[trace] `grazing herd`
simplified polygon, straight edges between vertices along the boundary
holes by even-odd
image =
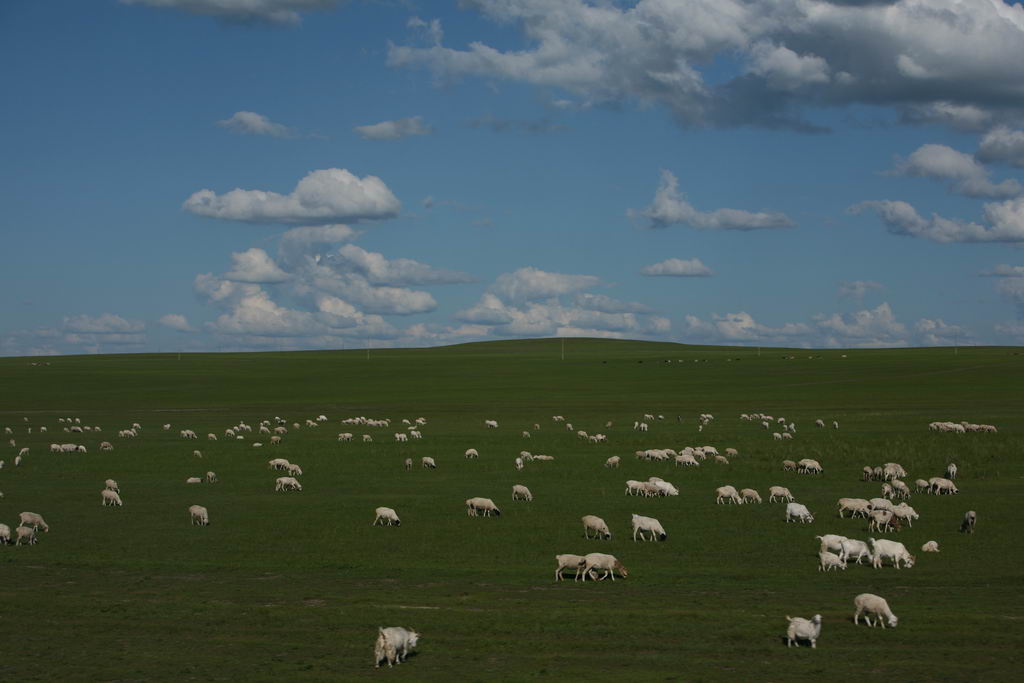
[[[863,467],[862,481],[881,481],[881,496],[874,498],[839,498],[836,516],[866,519],[869,532],[884,533],[911,527],[919,515],[906,501],[912,497],[905,468],[896,463]],[[845,571],[850,564],[868,563],[876,569],[888,564],[897,569],[915,567],[916,559],[901,541],[870,538],[866,542],[836,534],[814,536],[819,542],[818,572]],[[598,552],[585,554],[556,554],[555,582],[563,581],[568,571],[579,582],[625,579],[630,573],[616,556]],[[677,451],[670,448],[653,448],[634,452],[637,459],[650,462],[672,460],[677,466],[698,467],[710,456],[715,464],[726,465],[739,454],[736,448],[727,448],[722,456],[714,446],[687,446]],[[402,627],[380,627],[374,649],[374,666],[401,664],[417,645],[421,634]],[[884,598],[866,592],[855,597],[854,625],[863,617],[869,626],[896,627],[898,620]],[[0,544],[26,545],[37,543],[37,530],[50,531],[40,514],[22,511],[16,529],[0,523]],[[786,646],[790,647],[805,642],[815,649],[821,633],[822,617],[818,613],[809,619],[787,616]],[[816,518],[804,504],[797,502],[788,487],[775,485],[768,488],[768,503],[785,502],[785,521],[812,525]],[[654,475],[645,481],[627,480],[624,495],[651,498],[679,497],[680,488]],[[915,491],[937,496],[957,494],[958,465],[950,462],[943,476],[915,480]],[[632,513],[631,517],[633,542],[668,542],[668,533],[658,518]],[[275,492],[302,492],[302,467],[283,458],[267,460],[267,468],[288,473],[275,479]],[[758,490],[725,485],[715,488],[715,504],[750,505],[764,502]],[[741,420],[758,422],[769,432],[772,424],[781,425],[782,432],[772,433],[775,440],[791,440],[798,429],[792,421],[759,413],[740,415]],[[604,519],[590,514],[581,517],[585,540],[612,541],[612,533]],[[501,517],[502,511],[490,497],[471,497],[464,501],[468,517]],[[823,477],[825,470],[818,460],[807,458],[797,461],[783,460],[782,471]],[[941,432],[996,432],[995,426],[933,421],[928,428]],[[116,480],[107,478],[100,493],[103,507],[125,506]],[[270,419],[260,422],[259,433],[270,434],[270,446],[280,445],[288,431],[285,421],[278,417],[272,433]],[[407,443],[410,437],[422,440],[425,417],[406,421],[407,430],[394,433],[394,442]],[[398,526],[402,523],[393,507],[376,507],[372,526]],[[514,469],[521,472],[530,463],[552,461],[555,457],[522,451],[513,460]],[[191,525],[208,526],[211,520],[206,506],[188,506]],[[634,422],[633,429],[644,434],[665,417],[649,413]],[[225,437],[241,440],[253,429],[243,421],[224,430]],[[50,453],[88,453],[85,444],[50,444]],[[512,501],[533,502],[534,495],[523,483],[512,486]],[[100,432],[100,427],[82,427],[79,420],[60,418],[69,433]],[[348,418],[343,424],[388,427],[391,419]],[[960,532],[974,534],[978,515],[972,509],[962,517]],[[187,485],[218,482],[217,474],[209,470],[204,477],[194,476],[186,478]],[[117,431],[120,439],[137,439],[143,429],[136,422],[129,428]],[[581,439],[591,443],[608,443],[607,435],[575,431]],[[605,468],[618,469],[623,458],[616,454],[604,460]],[[920,552],[939,553],[938,541],[925,542]],[[422,468],[432,470],[438,467],[433,456],[420,459]],[[197,432],[184,428],[178,434],[184,440],[198,440]],[[704,413],[699,420],[699,430],[711,424],[715,417]],[[306,420],[306,428],[315,428],[328,419],[321,414],[316,420]],[[22,447],[13,463],[18,467],[31,451]],[[467,448],[463,456],[473,461],[481,456],[476,448]],[[356,435],[346,432],[338,434],[338,442],[353,442]],[[497,419],[483,420],[486,429],[500,429]],[[106,440],[99,445],[104,452],[114,449]],[[404,458],[405,470],[412,470],[413,459]],[[532,438],[532,431],[522,430],[522,439]],[[362,434],[362,442],[373,442],[372,435]],[[817,419],[814,425],[824,429],[826,421]],[[554,422],[564,422],[564,416],[553,416]],[[217,435],[209,432],[207,440],[216,441]],[[193,456],[203,458],[202,453],[195,449]],[[293,422],[293,429],[301,429],[301,423]],[[533,424],[533,433],[541,428]]]

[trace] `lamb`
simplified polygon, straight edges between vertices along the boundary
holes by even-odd
[[[878,510],[872,510],[870,514],[870,521],[868,527],[868,531],[887,531],[891,530],[895,516],[893,511],[880,509]]]
[[[810,523],[814,521],[813,515],[809,511],[803,504],[792,502],[787,503],[786,512],[786,523],[790,522],[794,519],[798,519],[802,523]]]
[[[783,471],[795,471],[797,466],[795,462],[791,460],[783,460],[782,465]]]
[[[382,526],[399,526],[401,523],[394,509],[387,507],[379,507],[374,510],[376,516],[371,526],[377,525],[379,521]]]
[[[187,484],[198,484],[202,483],[202,479],[199,477],[192,476],[194,477],[188,477],[185,482]]]
[[[841,544],[841,550],[840,555],[845,561],[849,562],[851,558],[855,560],[857,564],[861,564],[861,560],[866,557],[870,561],[873,559],[868,546],[865,542],[854,539],[844,539]]]
[[[523,499],[529,502],[533,500],[532,492],[524,485],[517,484],[512,487],[513,492],[512,497],[513,500]]]
[[[42,528],[44,532],[48,532],[49,528],[43,519],[41,515],[33,512],[21,512],[19,515],[19,526],[24,527],[31,527],[34,529]]]
[[[555,581],[564,580],[563,573],[565,569],[573,569],[575,573],[574,581],[580,580],[582,576],[580,569],[585,559],[583,556],[572,554],[562,554],[554,556],[558,565],[555,574]],[[591,579],[596,581],[596,573],[592,572]]]
[[[837,568],[844,570],[846,569],[846,562],[842,557],[834,553],[827,551],[819,551],[819,571],[828,571]]]
[[[932,540],[925,543],[921,548],[922,552],[940,552],[936,541]]]
[[[769,489],[769,502],[775,502],[776,498],[790,502],[794,502],[794,498],[788,488],[780,486],[771,486]]]
[[[620,464],[621,460],[620,456],[612,456],[606,460],[605,467],[612,468],[618,468]]]
[[[648,531],[651,535],[651,540],[667,540],[667,534],[660,522],[656,519],[635,514],[632,514],[633,540],[636,541],[638,533],[642,539],[647,540],[644,533]]]
[[[420,636],[417,632],[408,630],[402,627],[380,627],[374,653],[375,667],[379,667],[381,659],[386,659],[389,667],[396,663],[404,662],[410,650],[416,647]]]
[[[963,519],[960,527],[960,531],[972,534],[974,533],[976,522],[976,511],[972,510],[966,512]]]
[[[928,481],[921,479],[915,479],[915,490],[919,492],[922,491],[927,491],[930,489],[930,485]]]
[[[395,442],[408,442],[408,435],[404,433],[399,432],[393,434]]]
[[[743,504],[743,500],[735,488],[729,484],[716,489],[716,504],[722,504],[724,500],[728,499],[734,504]]]
[[[729,464],[729,460],[724,456],[720,455],[715,455],[714,458],[714,462],[721,464]]]
[[[855,625],[859,624],[859,618],[863,613],[866,623],[873,628],[874,625],[871,620],[871,616],[875,616],[878,624],[885,628],[885,624],[881,617],[885,617],[891,627],[895,628],[898,623],[898,617],[894,615],[885,599],[873,594],[867,593],[863,593],[855,597],[854,602],[856,609],[854,616]]]
[[[756,490],[749,488],[745,488],[740,491],[740,494],[745,502],[755,502],[759,504],[763,502],[760,495]]]
[[[792,618],[788,616],[786,618],[789,623],[787,631],[787,647],[790,647],[799,640],[805,640],[810,642],[812,649],[816,647],[816,641],[820,635],[821,627],[821,615],[817,614],[810,620],[799,618]]]
[[[467,515],[472,516],[478,516],[482,513],[483,516],[501,516],[501,511],[490,498],[475,497],[466,500]]]
[[[467,459],[474,458],[478,458],[480,453],[474,448],[470,448],[465,451],[465,456]]]
[[[196,525],[205,526],[209,525],[209,517],[207,508],[199,505],[193,505],[188,508],[192,525]]]
[[[955,480],[958,469],[956,463],[948,463],[946,471],[946,477],[950,480]]]
[[[275,435],[271,437],[270,441],[270,445],[279,445],[282,441],[282,437],[277,435]]]
[[[585,583],[587,575],[590,575],[592,570],[603,570],[605,573],[601,580],[610,576],[614,582],[616,571],[624,578],[628,577],[628,570],[614,556],[602,553],[590,553],[585,556],[580,564],[582,568],[583,580]]]
[[[302,487],[298,480],[290,476],[285,477],[280,477],[276,479],[275,491],[287,491],[289,490],[302,491]]]
[[[592,515],[586,515],[582,517],[582,522],[584,526],[585,538],[590,538],[589,533],[595,531],[595,538],[600,539],[605,539],[610,540],[612,535],[605,521],[599,517]]]
[[[35,544],[38,541],[35,528],[23,526],[16,527],[16,545],[22,545],[23,541],[29,545]]]
[[[896,569],[900,569],[900,563],[903,562],[907,568],[913,567],[916,558],[910,554],[902,543],[885,539],[876,541],[874,538],[868,538],[872,548],[873,568],[881,568],[884,559],[891,558]]]
[[[123,506],[122,500],[117,492],[109,489],[105,489],[101,491],[102,506]]]

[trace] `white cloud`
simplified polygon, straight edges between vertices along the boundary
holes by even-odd
[[[843,281],[839,283],[839,289],[838,294],[840,298],[847,298],[854,299],[859,301],[863,299],[866,294],[871,291],[879,291],[885,288],[882,284],[872,281],[859,281]]]
[[[1024,189],[1018,181],[1009,179],[997,184],[990,181],[988,171],[973,157],[944,145],[926,144],[914,151],[908,159],[898,159],[894,173],[904,175],[952,181],[951,190],[970,197],[987,198],[1009,198],[1021,194]]]
[[[300,180],[293,192],[287,195],[267,191],[238,189],[219,195],[208,189],[196,192],[184,202],[183,208],[198,215],[228,220],[262,223],[328,223],[389,218],[397,215],[402,205],[379,177],[367,176],[361,179],[344,169],[332,168],[313,171]]]
[[[970,131],[976,131],[983,130],[991,124],[993,117],[992,113],[974,105],[961,105],[946,101],[937,101],[924,104],[909,105],[904,112],[904,120],[913,123],[939,123],[959,130]]]
[[[416,16],[412,16],[407,22],[407,27],[421,31],[428,39],[431,45],[440,45],[443,39],[443,31],[440,20],[435,18],[428,22]]]
[[[232,253],[233,269],[224,275],[224,279],[237,282],[264,284],[280,283],[289,279],[289,275],[274,262],[264,250],[257,248],[251,248],[243,252]]]
[[[628,313],[651,314],[655,312],[653,308],[638,302],[628,302],[615,299],[605,295],[588,293],[579,293],[572,300],[575,306],[582,309],[610,313]]]
[[[333,258],[329,263],[346,271],[359,273],[366,277],[367,281],[375,285],[427,285],[468,283],[476,281],[471,275],[460,272],[434,268],[414,260],[402,258],[389,260],[379,253],[366,251],[355,245],[349,244],[339,249],[329,256]]]
[[[239,111],[226,120],[217,121],[217,125],[233,132],[257,135],[264,135],[276,137],[289,137],[294,134],[288,127],[272,121],[265,116],[254,112],[244,111]]]
[[[353,129],[365,139],[378,140],[393,140],[406,137],[428,135],[434,131],[429,125],[425,125],[420,116],[415,116],[392,121],[384,121],[370,125],[358,126]]]
[[[484,325],[503,325],[512,322],[513,318],[512,314],[508,312],[504,303],[496,296],[485,292],[482,296],[480,301],[469,308],[456,312],[455,318],[462,321]]]
[[[565,274],[548,272],[532,267],[526,267],[499,276],[490,289],[504,300],[514,303],[539,300],[576,292],[591,288],[599,284],[601,280],[595,276]]]
[[[822,314],[812,317],[817,327],[826,337],[826,346],[858,346],[867,347],[890,346],[905,346],[908,332],[906,326],[898,321],[888,303],[882,303],[877,308],[846,314],[834,313],[827,316]]]
[[[304,264],[306,258],[311,258],[315,263],[321,257],[320,248],[341,242],[354,240],[361,234],[348,226],[340,225],[307,226],[290,229],[283,234],[278,249],[278,257],[281,263],[287,268],[299,267]]]
[[[979,272],[979,275],[983,276],[998,277],[1024,277],[1024,266],[1011,266],[1007,264],[999,264],[991,269]]]
[[[851,207],[847,210],[854,215],[869,209],[876,211],[890,233],[926,238],[940,243],[963,242],[988,242],[1019,243],[1024,242],[1024,198],[1018,198],[999,203],[985,203],[984,214],[988,226],[956,219],[948,219],[933,213],[930,219],[922,218],[911,205],[903,201],[885,200],[865,201]]]
[[[366,313],[405,315],[428,312],[437,308],[437,302],[428,292],[399,287],[373,285],[363,276],[357,273],[339,273],[327,267],[313,267],[303,274],[303,287],[315,292],[322,292],[339,296],[359,307]]]
[[[682,330],[685,337],[710,341],[731,343],[744,342],[801,344],[812,332],[811,328],[804,323],[787,323],[775,328],[758,323],[751,315],[745,312],[712,314],[712,321],[704,321],[696,316],[690,315],[685,316],[686,327]]]
[[[1004,298],[1015,306],[1017,310],[1018,319],[1024,319],[1024,278],[1014,277],[1010,278],[1003,278],[998,281],[996,285],[996,289]]]
[[[669,170],[662,170],[661,179],[652,204],[639,212],[631,210],[627,214],[633,218],[640,216],[648,219],[650,228],[664,228],[670,225],[679,224],[699,229],[716,230],[739,230],[743,231],[792,227],[796,224],[782,213],[764,212],[755,213],[729,208],[718,209],[711,212],[700,212],[683,199],[678,189],[678,180]]]
[[[709,126],[763,125],[815,129],[802,118],[805,109],[859,103],[904,109],[908,119],[929,117],[956,125],[988,123],[995,112],[1010,116],[1021,113],[1021,64],[1024,60],[1024,6],[996,0],[904,0],[900,2],[830,2],[803,0],[752,2],[741,0],[640,0],[628,3],[569,0],[474,0],[465,4],[495,22],[520,28],[523,42],[500,48],[469,39],[466,49],[446,48],[439,40],[427,47],[389,46],[390,65],[427,68],[444,81],[466,76],[521,82],[574,95],[585,104],[608,103],[663,104],[682,125]],[[703,70],[747,54],[748,67],[730,80],[706,79]]]
[[[942,346],[970,342],[974,336],[964,327],[947,324],[943,319],[919,319],[915,325],[915,331],[917,335],[917,343],[926,346]]]
[[[211,16],[230,21],[244,22],[261,21],[287,25],[298,25],[301,20],[299,12],[322,9],[328,9],[338,4],[341,0],[119,0],[124,4],[136,4],[162,8],[173,8],[195,14]]]
[[[671,258],[661,262],[643,267],[640,272],[644,275],[651,276],[694,277],[704,277],[714,275],[713,271],[705,265],[697,258],[686,260]]]
[[[162,325],[171,329],[181,332],[187,332],[191,333],[196,331],[189,323],[185,315],[179,314],[166,314],[160,318],[158,322]]]
[[[984,162],[998,162],[1005,163],[1018,168],[1024,168],[1024,130],[1014,130],[1004,126],[999,126],[986,133],[981,140],[977,154],[978,159]]]
[[[81,315],[63,318],[63,328],[64,332],[103,335],[143,332],[145,325],[142,321],[130,321],[117,315],[109,313],[105,313],[96,317],[85,315]]]

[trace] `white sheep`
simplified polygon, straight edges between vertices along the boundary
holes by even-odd
[[[470,448],[466,450],[464,455],[467,459],[474,458],[478,458],[479,456],[478,450],[474,448]]]
[[[404,662],[410,650],[416,647],[420,634],[402,627],[379,627],[374,653],[375,667],[379,667],[381,660],[386,660],[389,667],[396,663]]]
[[[782,467],[783,471],[795,471],[797,466],[796,462],[787,459],[782,461]]]
[[[977,515],[975,511],[971,510],[966,512],[963,519],[959,531],[973,534],[975,528]]]
[[[298,464],[290,463],[284,469],[288,471],[290,475],[295,476],[302,476],[303,474],[302,468]]]
[[[276,470],[283,470],[287,468],[290,463],[287,459],[281,458],[275,458],[268,461],[268,468]]]
[[[763,502],[761,497],[759,493],[755,490],[750,488],[741,489],[740,494],[745,502],[755,502],[759,504]]]
[[[376,516],[371,526],[377,525],[379,521],[382,526],[399,526],[401,523],[394,509],[387,507],[379,507],[374,510]]]
[[[795,643],[799,646],[798,640],[805,640],[810,642],[812,648],[816,648],[816,641],[820,635],[821,627],[821,615],[817,614],[810,620],[799,618],[792,618],[787,615],[786,619],[789,623],[787,630],[787,647],[791,647]]]
[[[194,477],[188,477],[185,482],[187,484],[198,484],[202,483],[202,479],[199,477],[192,476]]]
[[[112,479],[106,479],[104,483],[106,488],[119,493],[120,491],[118,483]]]
[[[940,552],[939,550],[938,543],[933,540],[925,543],[921,548],[922,552]]]
[[[517,484],[512,487],[513,492],[512,497],[513,500],[523,499],[529,502],[533,500],[532,492],[524,485]]]
[[[606,523],[602,518],[592,515],[586,515],[582,517],[582,522],[584,526],[585,538],[590,538],[589,534],[591,531],[595,532],[595,538],[600,539],[611,539],[612,535]]]
[[[628,577],[628,572],[618,559],[611,555],[602,553],[588,553],[583,559],[580,565],[582,568],[583,580],[585,583],[587,575],[591,575],[592,570],[602,570],[606,573],[600,579],[611,577],[613,582],[615,578],[616,571],[624,578]]]
[[[11,528],[6,524],[0,523],[0,544],[6,545],[11,543]]]
[[[192,454],[193,456],[201,459],[203,456],[200,450],[194,450]],[[256,446],[256,444],[253,445]]]
[[[109,489],[105,489],[101,491],[102,506],[122,506],[123,504],[122,500],[117,492]]]
[[[636,480],[626,480],[626,486],[625,495],[644,495],[644,483]]]
[[[621,460],[621,456],[612,456],[607,459],[605,463],[605,467],[612,468],[618,468],[620,464]]]
[[[788,488],[780,486],[771,486],[769,489],[769,502],[775,502],[776,497],[777,499],[790,502],[794,502],[794,498]]]
[[[879,509],[877,510],[872,510],[870,514],[870,521],[868,527],[868,531],[887,531],[891,530],[894,517],[894,512],[890,510]]]
[[[42,516],[37,513],[31,512],[21,512],[19,515],[19,527],[31,527],[34,529],[42,528],[44,532],[48,532],[49,528]]]
[[[582,576],[580,569],[585,560],[584,556],[572,554],[561,554],[555,556],[557,567],[555,573],[555,581],[564,580],[563,572],[568,569],[573,569],[575,576],[574,581],[580,580]],[[592,573],[591,579],[596,581],[596,574]]]
[[[35,544],[38,540],[37,538],[36,529],[32,527],[22,526],[16,527],[16,545],[20,546],[24,542],[29,545]]]
[[[786,523],[790,522],[794,519],[798,520],[802,523],[811,523],[814,521],[814,517],[804,505],[799,503],[792,502],[787,503],[786,512]]]
[[[814,537],[820,541],[820,551],[834,551],[841,555],[842,553],[842,542],[848,539],[847,537],[835,534],[826,534],[822,536],[816,536]]]
[[[873,560],[869,547],[865,542],[855,539],[846,539],[841,542],[841,549],[840,556],[847,562],[854,560],[857,564],[861,564],[861,560],[865,558],[869,561]]]
[[[501,512],[491,499],[480,497],[473,497],[465,501],[467,510],[467,515],[470,516],[500,516]]]
[[[854,602],[856,610],[854,616],[855,625],[859,624],[859,618],[863,614],[866,622],[869,626],[874,627],[870,617],[875,616],[875,621],[885,629],[885,623],[882,618],[885,617],[891,627],[896,627],[898,623],[898,617],[894,615],[885,599],[873,594],[867,593],[863,593],[855,597]]]
[[[900,569],[900,563],[903,562],[907,568],[913,567],[916,559],[913,555],[910,555],[906,547],[902,543],[885,539],[879,540],[868,538],[872,549],[873,565],[874,568],[881,568],[884,559],[891,558],[896,569]]]
[[[837,568],[844,570],[846,569],[846,562],[842,557],[834,553],[827,551],[822,551],[818,553],[819,557],[819,571],[828,571]]]
[[[716,489],[716,504],[722,504],[725,500],[729,500],[734,504],[743,504],[743,500],[736,489],[730,485],[726,485]]]
[[[495,420],[488,419],[484,421],[485,428],[491,428],[495,429],[498,428],[498,422]]]
[[[206,483],[216,483],[219,481],[216,473],[212,471],[207,471],[205,477]]]
[[[285,477],[280,477],[276,479],[275,491],[290,491],[288,490],[302,491],[302,487],[298,480],[290,476]]]
[[[805,458],[798,461],[796,470],[798,473],[809,474],[821,474],[823,470],[822,467],[818,461],[810,458]]]
[[[667,534],[660,522],[654,518],[632,514],[633,540],[636,541],[639,533],[641,539],[655,541],[660,540],[662,541],[667,540]],[[644,532],[651,533],[651,538],[647,539]]]
[[[522,457],[516,457],[514,461],[514,466],[517,471],[521,471],[524,467],[524,463]]]
[[[855,498],[840,498],[837,504],[839,517],[844,517],[844,512],[848,511],[851,513],[851,517],[860,516],[867,518],[871,510],[871,506],[869,501],[865,499]]]
[[[209,525],[209,517],[207,508],[199,505],[193,505],[188,508],[192,525],[196,525],[205,526]]]
[[[958,469],[957,465],[954,463],[948,463],[946,470],[946,478],[953,481],[956,477]]]

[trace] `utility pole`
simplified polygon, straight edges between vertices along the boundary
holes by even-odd
[[[561,337],[561,360],[564,361],[565,353],[564,355],[565,345],[565,339]]]

